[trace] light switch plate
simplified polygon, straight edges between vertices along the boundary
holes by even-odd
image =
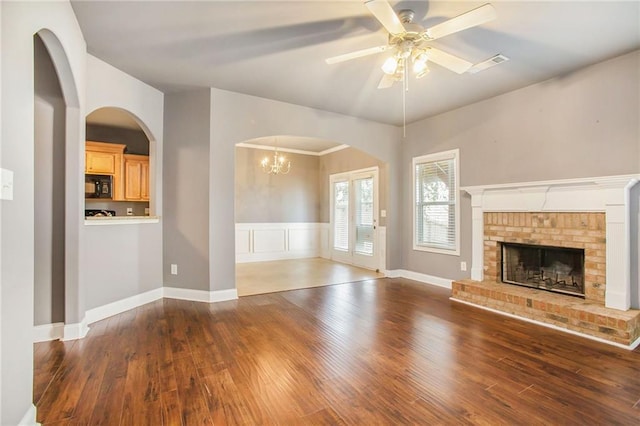
[[[13,171],[1,168],[0,171],[0,199],[5,200],[13,200]]]
[[[384,209],[380,211],[380,216],[383,218],[387,217],[386,216],[386,209],[385,211]]]

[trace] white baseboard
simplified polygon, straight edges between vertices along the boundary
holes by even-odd
[[[450,297],[450,300],[459,303],[471,306],[498,314],[538,325],[574,335],[614,346],[628,350],[633,350],[639,346],[640,346],[640,337],[629,345],[625,345],[593,336],[557,326],[556,325],[542,322],[532,319],[515,315],[488,307],[475,304],[470,302],[457,299]]]
[[[215,302],[220,302],[238,299],[237,289],[233,288],[235,289],[218,290],[210,292],[210,302],[214,303]]]
[[[89,331],[88,323],[85,316],[80,323],[64,324],[64,331],[62,340],[66,341],[69,340],[74,340],[82,338],[86,336]]]
[[[395,270],[389,270],[385,271],[385,275],[390,278],[404,278],[409,279],[427,284],[433,285],[446,288],[451,289],[453,280],[420,273],[412,271],[401,269]]]
[[[18,424],[18,426],[31,426],[38,425],[40,424],[36,422],[37,414],[36,408],[34,404],[31,404],[29,408],[23,417]]]
[[[238,298],[237,291],[236,289],[230,289],[211,291],[175,288],[171,287],[163,287],[163,297],[167,298],[191,301],[210,303],[221,302],[223,301],[234,300]]]
[[[89,330],[88,324],[95,322],[160,299],[165,298],[211,303],[238,299],[237,289],[210,291],[165,287],[161,287],[156,289],[88,310],[80,323],[70,324],[59,323],[43,325],[34,327],[34,342],[39,342],[59,339],[64,340],[73,340],[85,337]]]
[[[115,315],[162,298],[163,296],[163,289],[162,287],[152,290],[107,304],[102,306],[91,309],[86,312],[86,322],[89,324]]]
[[[321,252],[317,249],[312,250],[272,252],[258,253],[240,253],[236,254],[236,263],[246,263],[270,261],[297,259],[312,258],[320,257]]]
[[[188,289],[168,287],[163,287],[163,297],[173,299],[192,301],[201,302],[210,302],[210,291],[200,290]]]
[[[65,326],[63,322],[48,324],[34,326],[34,332],[33,341],[34,343],[41,342],[50,341],[64,338],[64,328]]]

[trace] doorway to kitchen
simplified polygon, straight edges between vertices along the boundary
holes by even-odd
[[[33,320],[37,330],[43,330],[44,337],[36,336],[36,340],[45,340],[50,337],[61,337],[65,318],[66,245],[65,240],[66,223],[65,218],[66,206],[66,160],[65,156],[66,144],[65,137],[66,105],[58,76],[52,59],[42,38],[37,33],[34,37],[34,316]]]
[[[330,175],[330,200],[331,204],[330,229],[331,258],[336,261],[373,270],[380,269],[378,253],[378,167]]]

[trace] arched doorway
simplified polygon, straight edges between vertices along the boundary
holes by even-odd
[[[365,265],[335,255],[333,248],[331,202],[332,188],[330,182],[330,175],[347,173],[370,167],[383,174],[383,208],[386,209],[387,167],[385,163],[357,149],[329,141],[306,137],[272,136],[250,140],[236,145],[235,176],[236,262],[236,285],[239,296],[357,281],[381,277],[375,270],[384,268],[384,230],[379,227],[376,201],[376,211],[370,206],[371,229],[376,228],[371,240],[371,250],[366,256],[370,261]],[[289,173],[271,173],[262,166],[263,162],[272,162],[275,149],[284,160],[277,160],[291,165]],[[353,227],[348,233],[354,243],[359,228]],[[349,253],[356,253],[355,247],[349,247]]]
[[[68,299],[78,301],[78,283],[76,271],[80,260],[72,254],[78,252],[79,239],[68,216],[69,206],[73,205],[74,197],[68,197],[68,188],[78,181],[68,179],[73,167],[69,167],[69,158],[79,134],[73,123],[78,121],[79,111],[77,92],[67,59],[58,39],[49,30],[40,30],[34,37],[34,243],[34,322],[37,340],[47,340],[64,337],[64,328],[66,323],[77,321],[78,315],[68,315]]]

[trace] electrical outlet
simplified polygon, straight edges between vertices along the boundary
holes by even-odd
[[[178,265],[176,264],[171,264],[171,274],[173,275],[177,275],[178,273]]]
[[[384,218],[386,217],[386,212],[387,214],[386,209],[385,211],[384,209],[380,211],[380,216]]]
[[[463,261],[461,262],[460,263],[460,267],[461,271],[467,271],[467,263]]]
[[[129,207],[128,207],[126,211],[126,213],[128,216],[132,216],[133,214],[133,208]]]

